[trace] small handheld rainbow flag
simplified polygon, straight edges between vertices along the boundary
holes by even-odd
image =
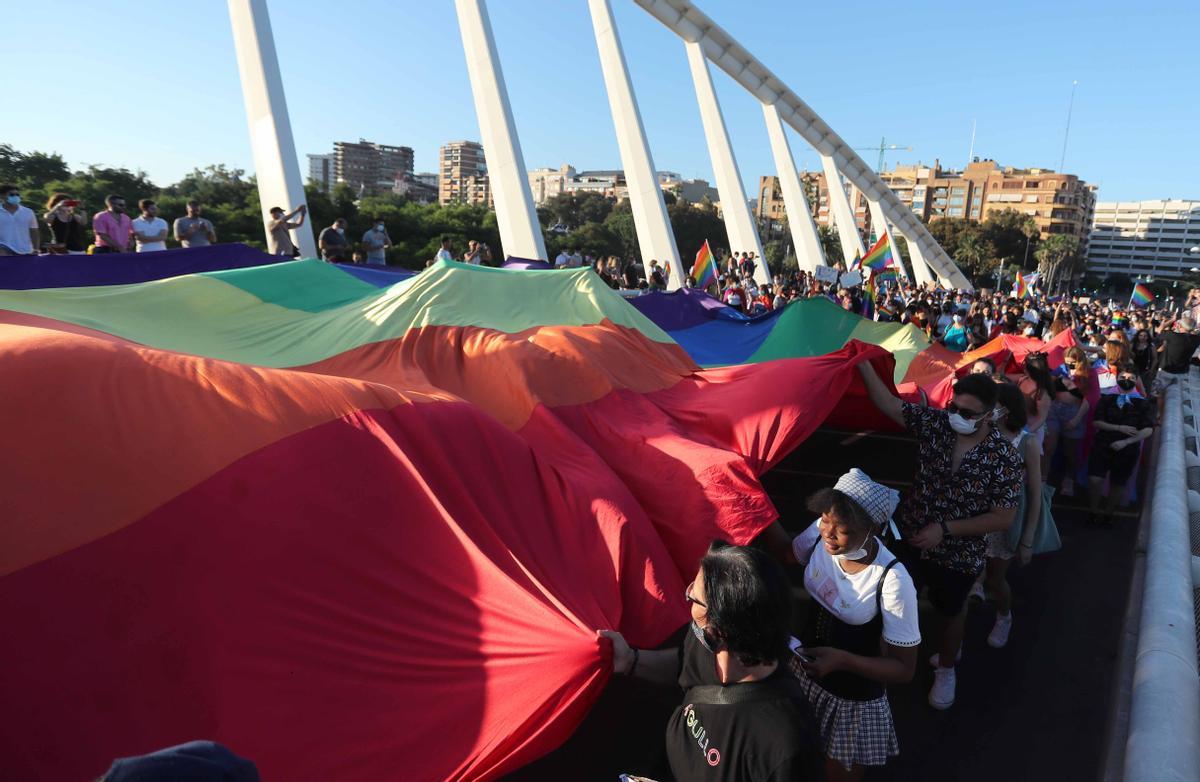
[[[1017,270],[1015,277],[1013,294],[1018,298],[1025,298],[1029,293],[1028,287],[1025,279],[1021,272]]]
[[[692,268],[692,276],[698,289],[705,290],[710,286],[718,283],[717,266],[716,261],[709,247],[707,239],[696,255],[694,264]]]
[[[1151,290],[1143,283],[1135,283],[1131,296],[1130,306],[1139,307],[1144,307],[1150,305],[1154,300],[1154,296]]]
[[[885,231],[861,260],[861,266],[876,271],[880,271],[888,267],[894,266],[894,262],[886,232]]]

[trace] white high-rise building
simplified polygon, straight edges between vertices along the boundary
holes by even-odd
[[[1090,232],[1087,260],[1088,272],[1099,275],[1122,274],[1137,278],[1151,275],[1161,277],[1180,277],[1194,267],[1200,267],[1200,200],[1150,200],[1137,202],[1100,202],[1096,204]]]
[[[309,169],[309,179],[317,182],[322,191],[328,193],[335,180],[335,154],[308,154]]]

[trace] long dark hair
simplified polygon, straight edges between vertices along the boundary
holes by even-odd
[[[1048,366],[1046,354],[1042,352],[1031,352],[1026,356],[1024,364],[1025,374],[1049,395],[1054,395],[1054,383]]]
[[[1008,411],[1003,421],[1003,425],[1007,430],[1020,431],[1028,421],[1028,410],[1025,398],[1017,385],[1010,383],[1001,383],[996,386],[998,393],[997,403]]]
[[[714,541],[701,561],[708,622],[714,633],[745,666],[761,665],[785,659],[788,650],[789,630],[792,617],[792,601],[790,585],[781,565],[761,550],[752,547],[734,546],[723,541]]]

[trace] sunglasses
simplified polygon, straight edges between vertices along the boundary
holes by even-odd
[[[958,414],[967,420],[976,420],[986,415],[991,411],[976,411],[964,409],[952,401],[947,404],[945,409],[952,414]]]
[[[685,589],[685,601],[690,604],[694,604],[703,608],[707,609],[707,605],[692,596],[693,583],[689,583]]]

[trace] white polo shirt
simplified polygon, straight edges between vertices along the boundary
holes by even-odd
[[[15,253],[22,254],[27,254],[34,251],[31,241],[30,230],[37,230],[37,219],[33,211],[27,207],[19,205],[14,213],[10,213],[7,209],[0,207],[0,244]]]
[[[133,231],[148,235],[157,234],[167,230],[168,226],[164,218],[156,217],[148,220],[140,216],[132,221]],[[136,252],[162,251],[167,249],[165,240],[161,241],[143,243],[137,239]]]

